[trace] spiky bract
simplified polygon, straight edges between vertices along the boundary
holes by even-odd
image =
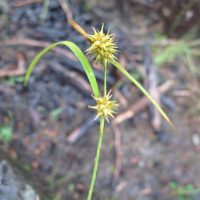
[[[115,53],[117,53],[118,52],[116,44],[114,42],[115,36],[114,34],[110,34],[108,30],[108,34],[104,34],[103,29],[103,25],[100,31],[96,31],[93,27],[94,33],[93,35],[88,35],[88,40],[90,41],[91,45],[87,50],[87,54],[88,53],[92,54],[95,59],[95,61],[101,63],[106,64],[112,61],[114,61],[116,60]]]
[[[96,103],[96,105],[94,106],[88,106],[91,108],[97,110],[97,114],[95,119],[99,118],[97,117],[101,117],[103,116],[109,123],[109,119],[107,118],[111,117],[109,116],[114,117],[113,114],[117,112],[114,111],[114,109],[119,105],[114,101],[109,100],[111,99],[112,95],[110,95],[111,91],[110,92],[102,97],[92,97],[95,99]]]

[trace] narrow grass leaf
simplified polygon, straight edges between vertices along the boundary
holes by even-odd
[[[98,97],[99,95],[99,90],[98,86],[94,73],[90,64],[88,60],[78,46],[73,43],[74,42],[67,41],[63,41],[55,43],[54,43],[50,45],[44,49],[39,53],[37,55],[31,63],[28,68],[25,76],[24,83],[26,86],[32,72],[36,65],[43,55],[47,53],[50,50],[59,45],[64,45],[70,49],[74,54],[80,62],[87,76],[91,86],[93,93],[94,96]]]
[[[133,77],[122,67],[120,63],[116,62],[112,62],[113,65],[123,74],[140,90],[150,101],[157,109],[163,117],[168,123],[169,125],[175,129],[176,129],[174,125],[169,118],[162,109],[159,105],[150,95],[140,83]]]
[[[162,51],[160,53],[160,51],[156,54],[154,58],[154,62],[159,65],[164,63],[167,62],[172,61],[178,56],[183,56],[184,52],[185,44],[183,43],[176,43],[178,44],[174,44],[167,47]]]
[[[191,52],[189,48],[188,50],[187,47],[184,51],[185,53],[185,57],[183,57],[183,61],[185,59],[187,62],[186,63],[188,66],[190,70],[193,74],[196,74],[197,73],[197,69],[194,63],[194,60]]]

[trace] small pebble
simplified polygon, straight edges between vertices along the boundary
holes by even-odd
[[[193,134],[192,139],[193,144],[196,146],[200,144],[200,139],[198,134]]]

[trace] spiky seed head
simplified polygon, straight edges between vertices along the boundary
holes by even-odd
[[[97,117],[101,117],[103,116],[108,122],[109,124],[109,119],[107,118],[111,116],[113,118],[114,118],[113,114],[117,112],[114,111],[114,109],[119,105],[114,101],[109,100],[111,99],[112,95],[110,95],[111,91],[108,91],[110,92],[102,97],[92,97],[95,99],[96,103],[96,105],[94,106],[90,106],[88,107],[96,110],[97,110],[97,114],[95,119],[99,118]]]
[[[110,34],[108,30],[108,32],[106,35],[103,30],[104,28],[103,24],[102,27],[100,31],[96,31],[93,27],[94,33],[93,35],[88,35],[88,40],[90,41],[91,45],[87,50],[87,53],[92,54],[95,59],[96,62],[107,64],[108,63],[116,60],[115,54],[118,52],[116,44],[114,42],[115,36],[114,34]]]

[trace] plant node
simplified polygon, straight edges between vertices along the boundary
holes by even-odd
[[[104,26],[102,24],[102,27],[100,31],[96,31],[93,27],[94,33],[93,35],[88,35],[88,40],[90,41],[91,45],[87,50],[87,53],[93,54],[93,58],[94,57],[96,62],[102,63],[106,64],[116,60],[117,59],[115,55],[114,54],[118,52],[116,44],[114,43],[115,35],[113,34],[109,34],[109,30],[107,34],[104,34],[103,30]]]

